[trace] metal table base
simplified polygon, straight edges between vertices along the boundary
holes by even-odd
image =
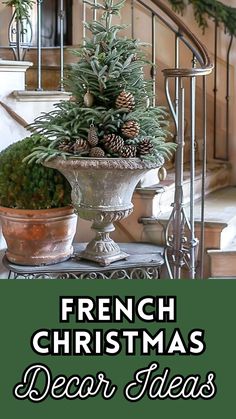
[[[144,243],[131,243],[119,244],[121,250],[131,255],[127,259],[115,262],[108,266],[104,267],[92,262],[84,260],[77,260],[76,254],[85,248],[86,243],[74,244],[74,255],[67,261],[52,265],[36,266],[29,266],[17,265],[8,261],[5,255],[3,258],[3,264],[9,271],[8,279],[96,279],[156,279],[160,278],[161,267],[165,263],[162,256],[163,250],[161,247]]]

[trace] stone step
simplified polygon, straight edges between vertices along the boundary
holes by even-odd
[[[145,187],[137,188],[134,198],[134,204],[139,205],[143,217],[159,217],[163,213],[167,213],[171,210],[171,206],[174,201],[175,185],[175,177],[174,168],[168,172],[166,179],[160,183],[155,185]],[[207,170],[205,182],[205,192],[207,196],[214,191],[225,187],[230,184],[230,163],[212,162],[207,163]],[[189,168],[187,164],[184,172],[183,195],[184,203],[188,205],[190,198],[190,187]],[[201,172],[201,164],[199,161],[196,165],[195,188],[195,200],[199,199],[201,196],[202,185]]]
[[[208,257],[209,257],[210,269],[210,278],[232,278],[236,279],[236,247],[235,250],[222,250],[212,249],[207,251]]]
[[[70,94],[66,92],[54,91],[35,91],[15,90],[6,95],[0,103],[0,113],[2,125],[2,130],[1,132],[4,139],[0,144],[0,150],[6,147],[14,142],[23,138],[30,134],[25,127],[43,112],[49,112],[53,110],[56,103],[62,100],[69,100]]]
[[[221,277],[224,273],[224,277],[229,277],[236,274],[236,187],[230,186],[213,192],[208,195],[205,200],[205,249],[206,253],[205,264],[205,277]],[[143,240],[148,242],[155,243],[159,245],[163,245],[165,241],[164,229],[167,224],[171,212],[166,212],[157,217],[141,217],[140,220],[143,226]],[[195,220],[196,236],[200,238],[200,230],[201,226],[200,221],[201,206],[198,200],[195,205]],[[189,217],[189,207],[186,205],[186,212]]]
[[[227,187],[210,193],[205,199],[205,236],[206,248],[224,249],[229,246],[236,234],[236,187],[232,186]],[[163,226],[167,224],[170,215],[170,211],[158,215],[160,217],[141,217],[140,221],[144,226],[145,236],[149,236],[150,241],[155,239],[155,243],[160,241],[158,230],[163,230]],[[201,205],[200,201],[196,201],[195,206],[195,217],[196,233],[200,228],[200,223]],[[186,213],[189,217],[190,208],[186,205]]]
[[[209,249],[207,252],[209,258],[210,264],[210,276],[213,278],[232,278],[236,279],[236,234],[230,243],[220,249]]]
[[[149,241],[157,243],[164,244],[164,237],[162,224],[166,224],[170,212],[172,208],[171,205],[174,199],[174,180],[173,172],[170,172],[164,182],[149,187],[137,188],[133,196],[134,212],[126,219],[116,223],[117,228],[113,235],[116,241],[124,242],[135,241]],[[209,163],[206,178],[206,193],[209,194],[214,190],[228,185],[230,176],[230,165],[223,163]],[[213,227],[211,223],[206,224],[206,229],[209,230],[209,238],[214,234],[216,242],[219,238],[219,235],[225,226],[221,221],[218,225],[215,222]],[[185,191],[185,202],[190,201],[187,192],[189,193],[189,179],[185,171],[185,183],[184,187]],[[196,181],[199,187],[196,187],[196,198],[200,196],[201,187],[200,173]],[[214,248],[219,248],[218,242]]]
[[[70,92],[54,90],[44,90],[40,91],[32,90],[15,90],[9,95],[7,99],[9,104],[13,105],[15,111],[20,114],[24,115],[25,119],[31,122],[38,116],[43,112],[49,112],[53,110],[55,104],[61,101],[69,100],[71,96]],[[32,112],[33,116],[30,115]]]

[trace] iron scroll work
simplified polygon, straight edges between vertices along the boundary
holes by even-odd
[[[195,208],[194,204],[195,196],[195,124],[196,78],[191,76],[190,81],[190,138],[190,214],[188,218],[185,207],[183,192],[183,186],[184,180],[183,176],[184,158],[185,134],[185,91],[182,77],[178,77],[175,82],[176,86],[175,104],[172,103],[171,96],[169,90],[169,81],[167,76],[165,85],[166,95],[170,110],[174,120],[176,131],[176,138],[177,148],[175,158],[175,194],[170,217],[165,229],[165,246],[164,257],[168,273],[171,279],[181,279],[183,276],[182,268],[186,267],[188,271],[190,279],[195,279],[196,273],[198,255],[199,241],[195,234]],[[193,60],[193,67],[195,67],[195,60]]]
[[[154,280],[159,279],[160,275],[160,267],[144,267],[140,268],[120,269],[105,272],[107,273],[97,271],[84,273],[73,273],[68,272],[54,273],[26,273],[24,274],[10,271],[8,279],[50,279],[52,280],[57,279],[61,280],[72,279],[77,279],[84,280],[82,279],[97,280],[121,280],[125,279],[134,280],[138,279],[147,280]]]

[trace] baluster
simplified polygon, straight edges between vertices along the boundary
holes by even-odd
[[[21,61],[21,38],[20,40],[21,36],[21,27],[22,23],[21,23],[18,18],[16,21],[16,46],[17,56],[17,60]]]
[[[233,41],[233,35],[231,35],[229,45],[227,51],[227,57],[226,76],[226,98],[225,96],[226,102],[226,158],[224,159],[228,160],[229,158],[229,115],[230,95],[230,54]]]
[[[195,236],[195,208],[194,204],[195,198],[195,130],[196,108],[196,78],[191,76],[190,83],[190,128],[191,132],[190,143],[190,250],[189,248],[190,264],[189,268],[190,274],[190,278],[193,279],[195,278],[196,270],[196,248],[198,241]],[[193,59],[193,68],[197,67],[196,66],[195,56]]]
[[[83,2],[82,14],[83,26],[82,37],[83,35],[83,46],[85,43],[86,31],[86,27],[85,25],[86,21],[86,17],[87,7],[86,3]]]
[[[206,108],[207,110],[206,103],[206,76],[203,76],[203,83],[202,88],[203,92],[202,111],[202,119],[203,123],[202,130],[203,141],[202,142],[202,180],[201,184],[202,188],[201,195],[201,219],[200,242],[200,278],[203,279],[204,277],[204,271],[205,249],[205,189],[206,167]]]
[[[217,89],[217,76],[218,64],[217,60],[218,44],[218,23],[216,19],[215,24],[215,28],[214,47],[214,90],[213,88],[214,96],[214,108],[213,113],[214,111],[213,118],[213,142],[214,152],[213,156],[216,160],[217,156]]]
[[[134,0],[131,0],[131,38],[134,38]]]
[[[93,9],[93,20],[96,21],[97,19],[97,9]],[[94,0],[94,6],[98,5],[97,4],[97,0]]]
[[[42,91],[42,43],[42,6],[43,0],[37,0],[37,87],[36,91]]]
[[[179,96],[178,113],[177,148],[176,152],[175,167],[175,188],[174,211],[175,209],[173,224],[173,246],[174,254],[173,252],[174,259],[173,261],[174,267],[173,271],[174,275],[174,279],[180,279],[181,275],[182,267],[184,264],[183,256],[184,256],[183,248],[184,240],[184,227],[185,221],[183,215],[183,174],[184,152],[184,108],[185,102],[183,81],[181,77],[177,77]]]
[[[195,180],[195,136],[196,100],[196,78],[191,76],[190,83],[190,102],[191,124],[191,140],[190,173],[190,218],[187,217],[183,197],[183,178],[184,156],[185,137],[184,128],[185,102],[185,94],[182,77],[177,77],[178,87],[178,110],[175,114],[168,90],[168,83],[166,80],[166,89],[168,102],[177,127],[177,148],[175,158],[175,193],[173,207],[170,217],[165,230],[166,247],[164,252],[166,264],[170,278],[179,279],[182,277],[182,269],[185,265],[189,271],[189,277],[194,280],[196,272],[196,261],[198,240],[195,236],[195,221],[194,204],[195,192],[194,188]],[[176,113],[178,114],[178,121],[176,121]]]
[[[178,121],[176,121],[176,114],[173,115],[176,122],[177,130],[177,136],[176,140],[177,144],[177,148],[175,158],[175,193],[173,207],[170,217],[165,230],[166,245],[164,254],[165,256],[165,260],[169,275],[171,279],[181,279],[182,268],[186,262],[186,253],[188,253],[188,249],[186,250],[185,244],[187,240],[185,236],[185,224],[187,223],[188,228],[190,229],[189,223],[185,213],[183,201],[183,174],[184,152],[184,120],[185,98],[185,93],[183,84],[183,80],[181,77],[177,77],[178,89],[178,94],[179,98],[178,103]],[[170,101],[169,92],[167,95],[167,99],[173,114],[174,108]],[[168,83],[166,83],[166,90],[168,91]]]
[[[177,33],[175,36],[175,67],[176,69],[179,68],[179,36]],[[178,119],[178,98],[179,94],[178,89],[179,87],[177,77],[175,80],[175,110],[177,121]]]
[[[156,102],[156,17],[154,13],[152,13],[152,23],[151,27],[152,35],[152,64],[153,62],[152,71],[152,77],[153,95],[153,106],[155,106]]]
[[[64,5],[64,0],[60,0],[60,10],[59,14],[60,22],[60,84],[59,89],[60,91],[64,91],[64,20],[65,16]]]
[[[171,98],[169,87],[169,80],[167,77],[165,80],[165,92],[167,100],[171,113],[172,116],[175,124],[176,134],[177,132],[178,126],[178,122],[177,117],[178,111],[174,105]],[[176,101],[175,99],[175,103],[176,105]],[[176,79],[175,82],[176,84]],[[178,105],[178,102],[177,103]]]

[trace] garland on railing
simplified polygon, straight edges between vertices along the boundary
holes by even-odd
[[[194,14],[196,20],[198,24],[204,31],[208,25],[207,18],[211,18],[219,24],[223,24],[226,32],[233,36],[236,36],[236,8],[234,7],[228,6],[219,1],[215,0],[168,0],[171,4],[174,11],[182,14],[185,9],[187,5],[191,4],[193,6]]]

